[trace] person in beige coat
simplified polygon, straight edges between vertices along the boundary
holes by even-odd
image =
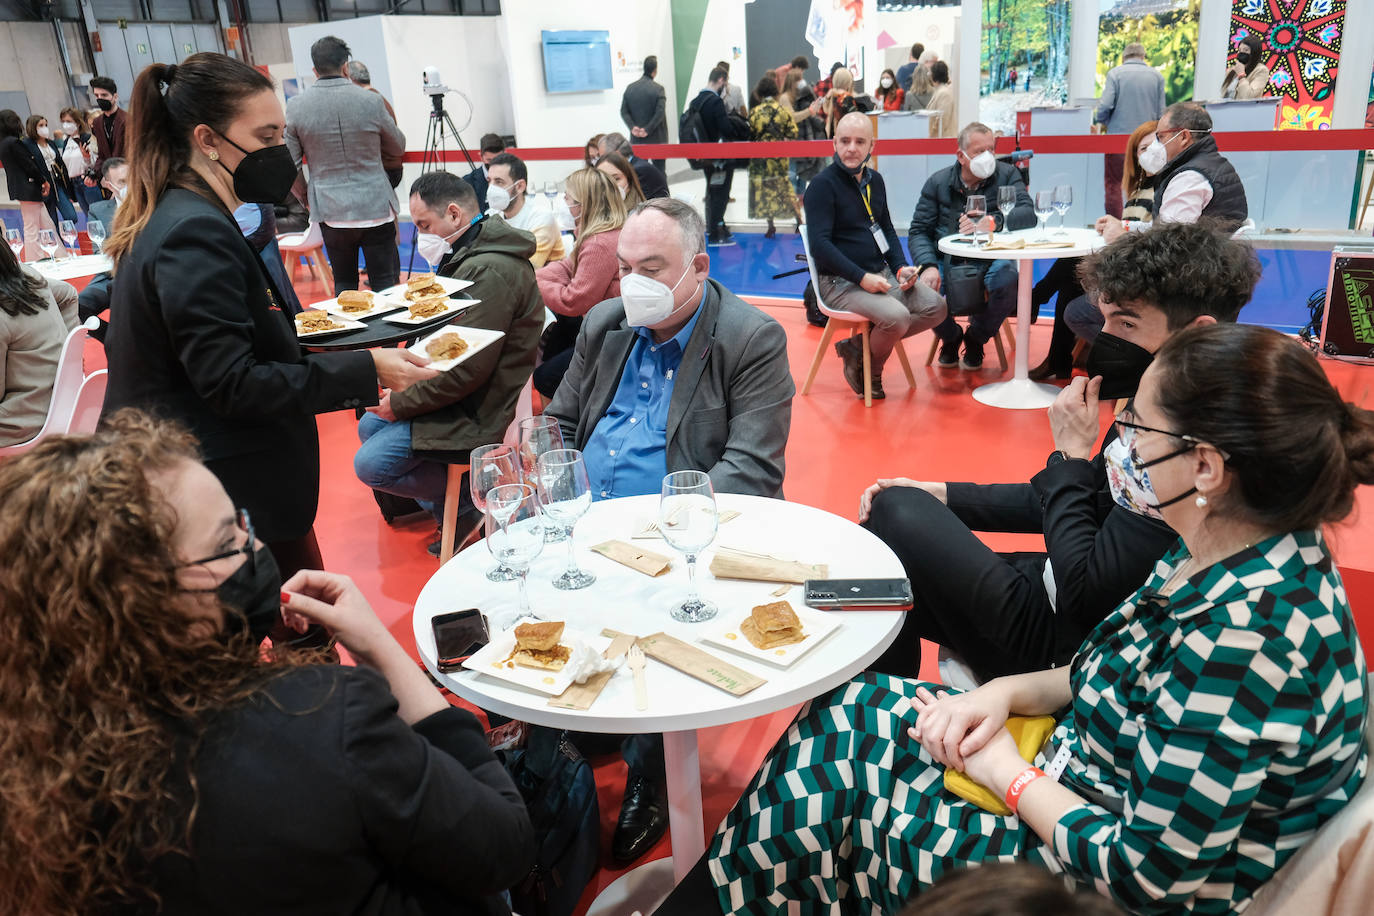
[[[31,439],[42,427],[47,414],[62,347],[67,334],[77,323],[77,291],[63,281],[46,279],[33,270],[20,264],[7,245],[0,253],[0,377],[5,385],[0,400],[0,446],[16,445]]]
[[[930,137],[935,138],[957,138],[959,125],[956,116],[956,97],[950,79],[948,65],[942,61],[937,61],[930,65],[930,76],[935,88],[926,106],[927,109],[939,112],[940,118],[932,121]]]
[[[1236,49],[1234,61],[1228,70],[1222,85],[1222,98],[1243,100],[1259,98],[1265,95],[1270,76],[1270,69],[1260,61],[1263,51],[1263,43],[1258,36],[1251,34],[1242,39]]]

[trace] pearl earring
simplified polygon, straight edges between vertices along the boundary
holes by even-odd
[[[1207,506],[1208,502],[1206,495],[1198,495],[1195,501],[1195,505],[1199,508],[1203,508]]]

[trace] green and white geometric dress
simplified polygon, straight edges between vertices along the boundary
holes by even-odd
[[[718,831],[709,853],[711,873],[726,913],[890,914],[948,870],[991,860],[1028,860],[1093,886],[1132,913],[1229,913],[1243,909],[1258,888],[1360,788],[1368,765],[1363,739],[1367,707],[1366,668],[1342,584],[1318,531],[1304,531],[1268,539],[1196,574],[1165,600],[1157,593],[1188,554],[1181,543],[1160,561],[1148,582],[1091,633],[1071,665],[1072,703],[1035,763],[1043,766],[1062,744],[1072,755],[1061,782],[1086,799],[1060,817],[1050,846],[1014,816],[995,816],[943,790],[943,769],[904,733],[915,720],[910,703],[918,682],[866,673],[804,709]]]

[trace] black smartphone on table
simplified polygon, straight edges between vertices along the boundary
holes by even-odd
[[[464,660],[486,645],[489,640],[489,631],[486,618],[477,607],[438,615],[433,618],[432,625],[436,648],[436,665],[442,673],[460,669]]]
[[[807,606],[819,609],[871,610],[909,610],[913,605],[913,597],[909,580],[905,578],[857,578],[843,579],[806,580],[804,587],[804,602]]]

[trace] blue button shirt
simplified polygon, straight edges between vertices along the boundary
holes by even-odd
[[[661,344],[654,342],[651,329],[637,328],[637,337],[623,370],[616,392],[605,414],[597,423],[583,451],[594,500],[660,493],[666,470],[666,425],[675,378],[700,313],[700,308],[675,336]]]

